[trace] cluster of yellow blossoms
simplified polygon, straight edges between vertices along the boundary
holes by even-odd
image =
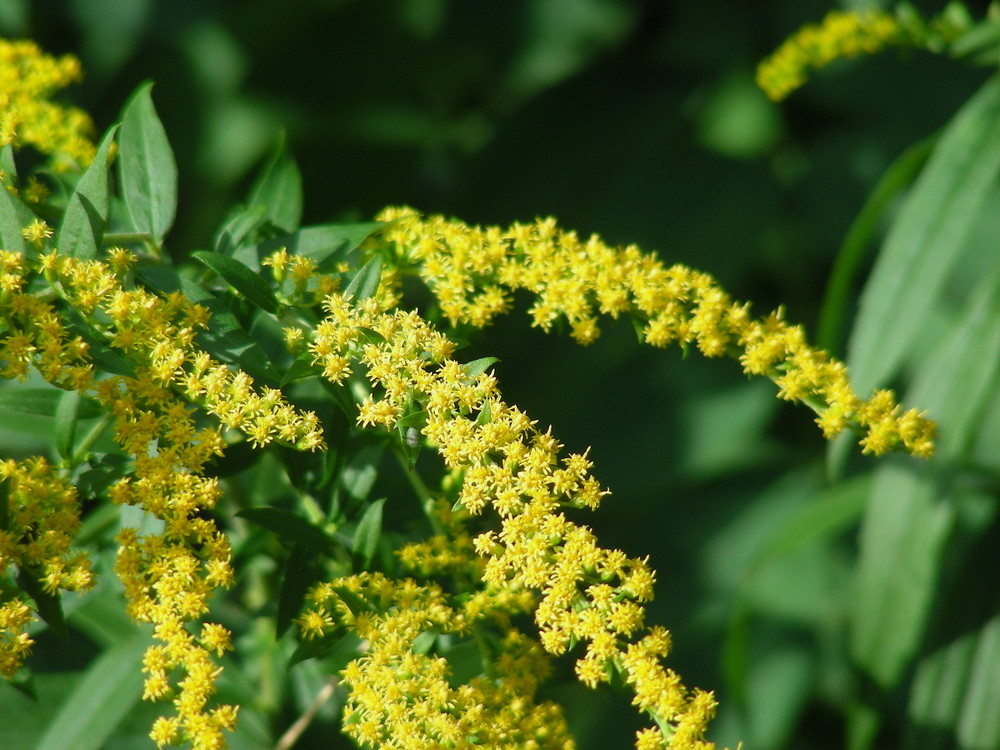
[[[573,232],[559,229],[551,218],[505,228],[471,226],[439,216],[423,216],[409,208],[389,208],[378,217],[388,223],[383,236],[394,244],[400,266],[420,275],[438,299],[445,317],[481,327],[511,307],[514,290],[527,289],[536,299],[530,311],[534,324],[548,331],[560,318],[566,320],[576,341],[587,344],[599,337],[598,315],[631,316],[641,325],[643,341],[654,346],[695,346],[708,357],[728,355],[739,359],[746,373],[773,378],[783,399],[802,402],[814,409],[825,436],[831,438],[850,426],[861,430],[863,451],[879,455],[900,447],[923,458],[933,452],[934,424],[915,410],[902,411],[890,391],[877,391],[866,401],[854,394],[844,364],[809,346],[802,328],[785,322],[780,311],[759,320],[751,317],[748,305],[732,301],[711,276],[678,264],[667,268],[657,257],[633,247],[610,247],[595,235],[583,241]]]
[[[501,521],[499,531],[487,531],[474,538],[475,551],[485,559],[481,580],[489,589],[537,592],[539,598],[534,614],[544,649],[561,655],[578,642],[586,644],[586,653],[575,664],[580,680],[591,687],[619,676],[635,691],[634,703],[658,723],[640,734],[638,747],[708,748],[701,736],[716,704],[709,693],[685,690],[678,676],[660,663],[669,648],[669,636],[660,628],[645,628],[643,603],[652,599],[654,575],[644,560],[630,559],[620,551],[602,549],[589,529],[566,518],[565,508],[596,508],[605,492],[589,473],[591,462],[582,454],[559,457],[561,446],[548,432],[542,434],[522,411],[502,402],[492,373],[475,371],[449,358],[454,344],[414,312],[382,312],[375,297],[356,305],[337,293],[323,303],[328,316],[316,326],[309,345],[316,364],[332,382],[339,383],[351,375],[353,359],[363,364],[374,390],[359,407],[358,424],[390,428],[417,423],[423,436],[436,446],[448,469],[465,473],[458,499],[468,514],[479,515],[490,505]],[[409,724],[382,719],[377,722],[380,742],[390,736],[402,748]],[[402,705],[376,707],[367,703],[358,713],[365,720],[401,712]],[[331,613],[320,610],[301,620],[307,633],[319,631]],[[446,627],[444,616],[437,621],[418,620],[408,639],[421,630]],[[331,599],[329,591],[315,594],[319,602]],[[461,631],[463,622],[447,626]],[[426,549],[415,556],[427,560]],[[407,616],[394,609],[393,618]]]
[[[89,116],[80,109],[64,107],[49,100],[54,92],[82,78],[79,60],[68,55],[57,59],[42,53],[36,44],[30,41],[0,40],[0,145],[29,145],[44,154],[50,155],[55,169],[64,170],[89,164],[96,152],[90,137],[94,128]]]
[[[784,41],[776,52],[760,63],[757,72],[757,84],[774,102],[783,99],[806,82],[811,70],[822,68],[839,59],[874,54],[885,48],[902,42],[905,38],[900,25],[894,15],[875,9],[854,12],[831,11],[819,25],[808,24]]]
[[[79,504],[75,489],[43,458],[35,458],[20,462],[9,460],[0,462],[0,676],[10,677],[17,671],[34,642],[26,630],[36,618],[22,598],[11,595],[10,567],[15,566],[20,572],[19,583],[25,583],[22,578],[29,575],[44,594],[53,595],[59,590],[76,591],[90,588],[94,582],[89,560],[83,552],[72,549],[72,540],[80,525]]]
[[[889,47],[911,47],[939,52],[968,29],[968,13],[958,3],[952,3],[938,16],[926,22],[909,4],[902,4],[895,15],[875,8],[867,8],[855,11],[830,11],[820,24],[807,24],[785,40],[775,52],[759,64],[756,77],[757,84],[771,100],[780,101],[805,83],[811,71],[822,68],[837,60],[875,54]]]
[[[323,448],[323,437],[315,414],[296,411],[275,388],[257,392],[250,377],[214,360],[195,345],[195,335],[209,320],[208,310],[175,292],[161,297],[126,283],[134,256],[127,250],[111,249],[106,262],[76,259],[50,252],[29,261],[23,255],[0,251],[0,314],[4,327],[0,340],[0,367],[6,377],[23,377],[34,368],[52,384],[94,398],[113,420],[115,441],[133,462],[128,473],[108,489],[111,501],[139,507],[158,521],[146,535],[127,527],[121,533],[116,571],[124,582],[129,614],[138,622],[152,622],[158,644],[149,648],[144,661],[146,699],[174,698],[176,716],[158,719],[151,735],[161,745],[186,740],[197,750],[214,750],[226,746],[223,732],[235,726],[236,706],[208,707],[220,669],[210,658],[231,648],[229,632],[220,625],[204,622],[194,634],[186,626],[207,614],[210,592],[233,582],[229,541],[204,514],[214,506],[221,492],[215,479],[201,475],[206,463],[223,453],[226,444],[221,427],[197,423],[198,413],[184,404],[191,401],[224,426],[241,429],[258,446],[275,439],[306,449]],[[60,522],[61,515],[44,504],[34,506],[36,528]],[[99,374],[94,361],[123,372]],[[66,323],[75,318],[73,333]]]

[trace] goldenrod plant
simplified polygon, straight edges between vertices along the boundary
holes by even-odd
[[[171,245],[178,200],[178,165],[149,83],[139,87],[100,138],[86,113],[52,101],[53,93],[81,76],[75,57],[51,58],[29,41],[0,41],[2,128],[0,223],[0,415],[4,428],[40,434],[0,463],[0,671],[9,684],[0,706],[29,705],[27,730],[0,718],[0,745],[6,748],[186,747],[196,750],[355,746],[365,748],[572,748],[585,745],[554,685],[574,681],[614,701],[624,695],[644,724],[632,737],[637,750],[778,747],[750,737],[713,735],[720,685],[693,687],[672,662],[673,638],[650,604],[665,596],[650,561],[605,542],[598,511],[610,493],[589,450],[567,450],[559,432],[505,398],[499,360],[465,353],[489,345],[491,325],[523,306],[533,327],[589,346],[621,322],[630,323],[637,345],[726,359],[747,377],[769,380],[778,399],[807,406],[829,449],[828,484],[761,553],[766,560],[859,523],[860,539],[843,645],[852,663],[846,724],[849,747],[861,750],[876,742],[888,698],[910,679],[908,742],[931,730],[970,750],[1000,743],[1000,644],[995,607],[958,634],[933,606],[950,577],[995,530],[994,455],[977,447],[995,432],[994,387],[1000,374],[1000,274],[994,268],[948,283],[950,268],[976,251],[1000,163],[1000,86],[987,81],[903,178],[881,191],[908,189],[864,292],[846,363],[822,349],[781,308],[765,313],[731,297],[713,276],[648,250],[573,232],[550,217],[486,227],[404,206],[387,207],[367,222],[303,225],[299,168],[282,146],[260,170],[245,199],[199,249]],[[760,69],[758,79],[771,98],[782,98],[831,60],[906,45],[983,57],[1000,42],[995,19],[978,22],[955,3],[926,24],[913,9],[839,11],[793,35]],[[32,663],[60,637],[72,643],[83,635],[101,644],[61,706],[45,707]],[[740,668],[726,674],[735,705],[752,702]],[[913,385],[904,407],[889,386],[906,370]],[[850,277],[857,262],[849,245],[835,273]],[[751,614],[749,599],[736,606],[734,633]],[[139,735],[123,730],[132,712],[143,722]],[[973,286],[966,300],[948,296],[963,282]],[[869,473],[851,477],[853,450]],[[885,210],[882,197],[864,211]]]

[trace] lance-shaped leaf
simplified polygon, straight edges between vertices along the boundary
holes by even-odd
[[[288,544],[305,543],[318,547],[327,548],[333,546],[333,540],[321,529],[294,512],[285,509],[265,506],[249,508],[239,511],[237,515],[258,525],[275,534]]]
[[[100,750],[120,723],[141,699],[143,682],[141,671],[143,653],[150,644],[149,636],[136,631],[131,638],[105,651],[91,666],[60,708],[59,712],[38,744],[36,750]]]
[[[57,237],[57,246],[61,253],[84,259],[91,259],[96,257],[108,219],[109,209],[109,151],[118,126],[113,126],[105,135],[93,160],[78,182],[69,200]]]
[[[367,507],[358,524],[353,541],[353,551],[360,563],[362,569],[367,569],[371,562],[378,547],[382,529],[383,507],[387,498],[382,498],[373,502]]]
[[[120,149],[118,160],[121,192],[133,229],[137,232],[147,233],[160,245],[174,221],[177,201],[177,170],[175,160],[163,126],[157,114],[151,98],[152,83],[145,83],[133,94],[125,108],[118,138]]]
[[[274,227],[287,232],[292,232],[297,229],[302,215],[303,205],[302,182],[300,171],[294,160],[286,151],[284,134],[282,134],[271,157],[261,171],[251,188],[247,202],[250,207],[265,207],[266,217]]]
[[[964,106],[942,135],[924,171],[899,213],[862,295],[859,316],[850,340],[848,363],[857,390],[863,394],[894,377],[915,340],[927,330],[927,321],[975,223],[971,220],[981,209],[1000,173],[1000,79],[993,78]]]
[[[355,275],[344,291],[343,296],[348,299],[353,299],[356,304],[374,296],[379,286],[382,267],[382,258],[377,256],[361,267]]]
[[[262,277],[235,259],[214,252],[200,251],[191,255],[220,276],[252,303],[270,313],[276,313],[278,309],[278,301],[273,291]]]
[[[288,629],[301,610],[309,588],[319,582],[322,572],[319,562],[319,548],[307,541],[300,541],[293,544],[283,567],[281,587],[279,591],[276,621],[276,635],[279,639]]]

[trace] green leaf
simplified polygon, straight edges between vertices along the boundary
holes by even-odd
[[[841,245],[828,281],[821,311],[816,346],[832,353],[838,352],[841,348],[847,307],[851,302],[852,293],[858,272],[861,267],[873,238],[887,211],[902,191],[909,186],[926,163],[938,139],[932,137],[913,145],[897,158],[881,178],[850,227]]]
[[[993,78],[969,101],[946,128],[926,167],[906,201],[888,237],[860,300],[860,311],[849,345],[848,363],[856,389],[862,394],[894,377],[914,342],[926,332],[928,317],[938,302],[938,297],[964,247],[973,223],[969,220],[979,212],[1000,171],[1000,79]]]
[[[250,191],[247,201],[249,206],[257,206],[265,208],[267,218],[274,227],[286,232],[294,232],[298,227],[302,214],[303,207],[302,180],[297,164],[286,151],[285,136],[282,134],[271,157],[256,179]]]
[[[120,152],[118,158],[121,193],[134,231],[150,234],[160,244],[173,223],[177,202],[177,169],[172,150],[151,98],[152,83],[147,82],[139,87],[125,106],[119,134]]]
[[[318,582],[322,573],[318,559],[318,548],[308,541],[300,541],[293,544],[290,550],[283,569],[281,586],[279,592],[276,622],[276,635],[279,639],[290,627],[294,618],[299,614],[309,588]]]
[[[0,389],[0,409],[34,415],[50,417],[54,417],[61,399],[66,392],[55,388],[24,388],[12,387]],[[104,413],[98,403],[91,398],[84,398],[80,400],[79,411],[79,419],[87,419],[96,417]]]
[[[0,168],[6,177],[5,184],[13,184],[16,180],[18,174],[14,157],[14,152],[13,145],[8,142],[0,151]]]
[[[213,245],[215,251],[228,257],[232,256],[236,249],[244,245],[248,238],[264,225],[267,220],[266,208],[261,206],[252,206],[248,208],[242,206],[235,209],[216,234]]]
[[[281,386],[283,387],[288,384],[309,377],[320,375],[323,369],[313,363],[314,355],[310,352],[305,352],[297,357],[291,364],[281,379]]]
[[[64,703],[37,746],[36,750],[99,750],[122,721],[140,700],[143,688],[141,668],[143,655],[150,642],[149,636],[137,632],[129,639],[105,651],[90,667]]]
[[[353,541],[353,551],[360,563],[361,569],[367,569],[371,562],[377,549],[379,540],[381,536],[383,511],[386,498],[382,498],[370,504],[365,510],[358,524]]]
[[[55,447],[58,454],[65,459],[71,456],[76,433],[76,428],[79,416],[80,394],[76,391],[64,391],[60,399],[55,415]]]
[[[467,374],[472,377],[476,377],[483,373],[494,364],[500,361],[498,357],[484,357],[464,364],[461,369]]]
[[[0,530],[8,530],[8,526],[10,519],[10,506],[9,502],[10,496],[10,477],[4,477],[0,479]]]
[[[867,475],[850,480],[840,482],[796,510],[778,525],[759,550],[750,565],[751,570],[803,547],[824,539],[836,537],[859,519],[865,508],[871,488],[871,475]]]
[[[907,400],[927,410],[938,423],[940,435],[936,459],[946,464],[954,464],[962,459],[972,450],[973,442],[990,401],[995,397],[1000,369],[1000,267],[991,276],[983,278],[975,288],[960,315],[943,334],[931,354],[924,360],[915,374],[913,387],[907,395]]]
[[[347,253],[357,248],[366,239],[385,224],[377,222],[370,223],[317,225],[304,228],[292,233],[274,238],[262,243],[257,246],[258,257],[264,257],[284,248],[291,254],[309,257],[322,269]]]
[[[975,25],[952,43],[949,49],[951,55],[958,57],[977,55],[984,53],[995,58],[997,50],[1000,45],[1000,21],[994,20],[983,22]]]
[[[272,314],[278,312],[278,301],[273,291],[262,277],[238,261],[218,253],[206,251],[192,252],[192,256],[201,262],[225,280],[253,304]]]
[[[0,247],[10,252],[24,254],[28,246],[22,235],[22,229],[30,224],[35,217],[33,213],[16,197],[7,188],[0,188]]]
[[[101,143],[93,160],[78,182],[70,198],[57,235],[57,246],[61,253],[84,259],[96,258],[108,219],[110,205],[109,196],[109,151],[118,127],[117,125],[109,129]]]
[[[75,630],[81,631],[96,643],[106,648],[128,641],[141,633],[139,626],[130,619],[121,605],[121,594],[115,586],[102,581],[97,590],[88,592],[86,599],[66,617]]]
[[[308,521],[298,514],[288,510],[267,506],[249,508],[239,511],[236,515],[260,526],[275,534],[284,541],[291,544],[302,543],[308,543],[312,545],[329,548],[334,544],[333,539],[324,531]]]
[[[965,696],[957,729],[959,744],[964,748],[991,748],[1000,747],[1000,665],[1000,614],[991,619],[980,632],[972,660],[968,690]]]
[[[854,662],[882,690],[890,690],[896,685],[915,654],[924,631],[940,573],[942,556],[955,516],[952,506],[941,499],[939,483],[926,466],[919,470],[911,464],[889,460],[877,472],[861,532],[855,595],[852,600],[850,648]]]
[[[355,275],[344,291],[343,296],[347,299],[353,299],[354,303],[359,303],[374,296],[379,286],[382,267],[382,257],[376,256],[363,266]]]
[[[61,604],[61,598],[58,592],[51,594],[45,591],[35,572],[22,568],[19,572],[16,579],[18,586],[34,600],[39,617],[59,635],[64,638],[68,638],[68,632]]]
[[[289,660],[289,668],[308,659],[318,658],[331,659],[330,672],[334,672],[341,668],[361,654],[361,647],[365,640],[353,632],[346,633],[342,627],[320,637],[301,641]]]

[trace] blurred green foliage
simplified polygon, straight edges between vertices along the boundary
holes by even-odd
[[[841,242],[876,182],[906,147],[939,131],[985,79],[986,73],[939,56],[889,54],[832,66],[779,108],[753,86],[754,65],[800,25],[822,18],[828,2],[546,0],[488,3],[441,0],[332,0],[161,2],[154,0],[7,0],[0,4],[0,35],[33,38],[51,52],[79,55],[88,78],[71,96],[103,129],[115,120],[128,93],[149,78],[181,172],[177,224],[167,241],[175,258],[210,248],[214,229],[248,188],[254,170],[283,134],[304,176],[305,224],[342,219],[366,220],[386,204],[403,203],[477,222],[503,223],[551,213],[565,226],[641,247],[712,273],[738,298],[753,300],[759,314],[780,304],[814,336],[829,272]],[[650,558],[659,575],[651,614],[675,633],[674,665],[689,683],[716,690],[721,703],[715,740],[752,750],[830,748],[860,746],[876,737],[871,711],[883,717],[876,747],[900,747],[907,732],[913,747],[989,747],[905,724],[920,702],[948,714],[935,697],[934,670],[960,676],[997,655],[995,473],[968,478],[949,524],[978,530],[941,574],[949,585],[973,570],[965,600],[953,605],[945,587],[932,590],[934,618],[924,652],[944,649],[919,667],[914,690],[860,683],[847,643],[861,520],[874,482],[887,502],[906,496],[933,505],[940,479],[915,479],[894,464],[873,478],[874,459],[854,456],[831,483],[825,445],[806,414],[776,402],[769,382],[748,382],[732,364],[636,348],[632,331],[622,324],[588,350],[528,328],[524,314],[514,313],[473,344],[469,358],[495,354],[504,395],[557,433],[575,451],[591,445],[597,476],[615,492],[593,521],[605,545]],[[626,747],[638,723],[623,695],[607,701],[571,681],[551,689],[564,703],[582,748]],[[86,662],[87,652],[42,635],[34,663],[40,695],[70,696],[75,682],[48,676]],[[842,357],[870,252],[847,290],[834,353]],[[148,715],[139,711],[109,748],[144,747]],[[283,709],[290,720],[322,677],[310,673]],[[958,281],[981,277],[985,251],[964,254]],[[320,721],[296,747],[337,747]],[[24,435],[0,433],[5,456],[27,451]],[[33,728],[3,729],[15,747],[28,747]],[[114,639],[95,626],[84,633],[98,651]],[[889,528],[916,508],[884,508]],[[997,463],[986,440],[969,462]],[[262,657],[263,682],[271,686],[278,668]],[[895,214],[898,197],[875,224],[875,236]],[[988,247],[995,219],[972,242]],[[916,481],[928,489],[909,495],[896,485]],[[969,283],[950,290],[961,308]],[[992,395],[997,373],[989,372],[982,389]],[[984,395],[981,409],[996,412],[996,399]],[[963,543],[944,531],[934,544]],[[240,732],[268,735],[252,722]],[[10,717],[24,711],[5,698]]]

